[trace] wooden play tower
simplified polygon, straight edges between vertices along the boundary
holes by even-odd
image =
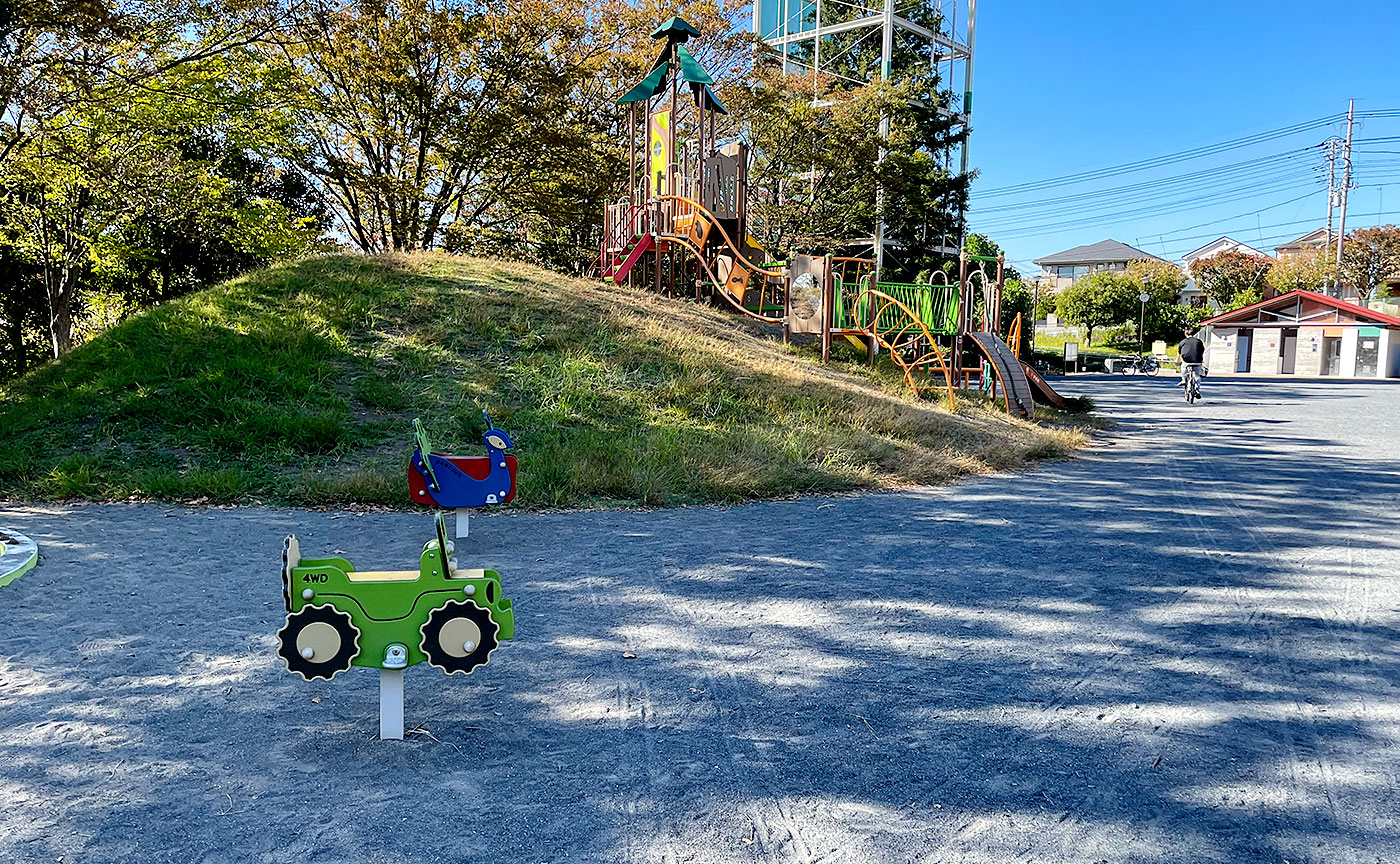
[[[715,93],[714,80],[685,45],[700,32],[680,18],[672,18],[652,31],[652,39],[665,42],[649,74],[617,101],[627,107],[628,170],[626,191],[606,208],[599,267],[603,281],[725,303],[746,317],[781,325],[784,339],[803,334],[819,338],[823,361],[828,360],[833,339],[845,339],[865,349],[872,364],[882,348],[902,370],[907,384],[916,391],[941,390],[954,408],[957,390],[978,386],[998,394],[1008,413],[1032,417],[1035,395],[1022,363],[997,333],[1001,310],[1003,260],[960,253],[958,279],[953,283],[939,271],[929,283],[893,283],[878,279],[874,258],[792,255],[781,261],[770,256],[749,234],[747,222],[748,146],[736,140],[720,145],[715,118],[728,112]],[[1035,388],[1046,399],[1054,392]]]

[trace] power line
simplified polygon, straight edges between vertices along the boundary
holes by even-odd
[[[1225,224],[1310,199],[1328,186],[1326,163],[1313,164],[1315,154],[1330,145],[1322,142],[1205,167],[1188,166],[1170,175],[1105,184],[1117,177],[1205,159],[1258,144],[1297,135],[1348,120],[1353,124],[1362,119],[1400,118],[1400,108],[1339,113],[1207,145],[1119,164],[974,192],[976,202],[993,201],[991,206],[970,209],[968,217],[977,230],[1007,239],[1063,233],[1122,222],[1131,223],[1182,212],[1291,193],[1286,200],[1156,235],[1164,251],[1168,242],[1178,246],[1209,235],[1187,233],[1207,226]],[[1400,136],[1353,137],[1354,161],[1349,166],[1351,187],[1381,188],[1400,179],[1400,159],[1372,158],[1400,155]],[[1303,225],[1314,220],[1300,219],[1236,232],[1237,236],[1261,235],[1266,228]],[[1037,191],[1051,192],[1034,198]]]
[[[1165,215],[1209,205],[1228,203],[1299,189],[1305,185],[1318,186],[1317,180],[1309,184],[1300,184],[1296,182],[1277,183],[1261,187],[1257,182],[1221,190],[1198,197],[1159,203],[1144,207],[1100,213],[1078,219],[1018,226],[1013,227],[1012,223],[1000,223],[1001,227],[979,225],[977,230],[1005,236],[1023,236],[1036,233],[1058,233],[1146,214]]]
[[[997,197],[1031,190],[1050,188],[1168,165],[1216,154],[1296,134],[1325,126],[1344,118],[1344,114],[1338,113],[1324,117],[1234,139],[1216,144],[1189,149],[1170,154],[1073,174],[984,190],[980,194],[986,197]]]
[[[1311,145],[1305,147],[1192,172],[1121,186],[1102,189],[1070,195],[1006,204],[985,208],[976,208],[973,212],[984,214],[1032,208],[1040,206],[1090,200],[1097,198],[1162,188],[1180,184],[1191,183],[1226,174],[1237,173],[1253,167],[1263,167],[1293,162],[1324,145]]]
[[[1064,220],[1081,221],[1087,218],[1098,219],[1108,216],[1126,216],[1136,212],[1135,208],[1172,206],[1182,202],[1197,202],[1241,192],[1253,193],[1265,189],[1285,190],[1302,188],[1326,180],[1309,170],[1271,170],[1242,172],[1234,176],[1212,178],[1210,182],[1200,182],[1077,204],[1073,203],[1024,213],[999,213],[984,217],[979,212],[968,217],[982,226],[990,225],[1000,230],[1014,230],[1030,224]]]
[[[1255,216],[1272,209],[1301,201],[1313,196],[1316,192],[1311,191],[1294,198],[1250,211],[1200,223],[1162,234],[1153,235],[1160,239],[1164,237],[1171,237],[1181,232],[1242,218],[1246,218],[1250,216]]]

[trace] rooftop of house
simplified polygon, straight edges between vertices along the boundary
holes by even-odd
[[[1296,290],[1234,310],[1228,311],[1202,322],[1202,326],[1218,326],[1236,324],[1277,323],[1311,323],[1316,325],[1345,323],[1389,326],[1400,326],[1399,318],[1343,300],[1312,291]],[[1325,309],[1333,316],[1331,321],[1324,320],[1324,316],[1312,310]]]
[[[1331,243],[1336,238],[1327,227],[1316,229],[1288,242],[1275,247],[1275,252],[1296,251],[1313,248],[1320,248]]]
[[[1183,256],[1183,261],[1188,263],[1225,251],[1238,251],[1244,253],[1268,258],[1272,256],[1267,253],[1227,236],[1222,236],[1216,240],[1188,253]]]
[[[1145,259],[1164,260],[1156,256],[1115,240],[1108,239],[1096,243],[1075,247],[1034,261],[1035,265],[1045,266],[1067,264],[1087,264],[1115,262],[1125,262]]]

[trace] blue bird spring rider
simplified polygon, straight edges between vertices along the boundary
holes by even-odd
[[[516,494],[517,458],[505,452],[515,446],[508,433],[496,427],[487,413],[483,412],[488,428],[482,437],[488,453],[484,456],[454,456],[434,452],[420,420],[414,419],[415,445],[409,468],[410,498],[416,505],[455,510],[457,514],[456,537],[461,538],[468,536],[468,508],[508,503]]]

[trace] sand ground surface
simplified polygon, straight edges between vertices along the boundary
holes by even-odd
[[[725,862],[1392,862],[1400,859],[1400,514],[1400,385],[1208,379],[1204,404],[1185,406],[1171,380],[1087,376],[1051,384],[1094,399],[1120,425],[1079,458],[932,490],[655,512],[589,512],[476,518],[458,563],[498,568],[517,611],[517,637],[467,679],[420,665],[407,671],[408,741],[377,740],[377,673],[365,668],[312,684],[286,673],[273,648],[283,612],[278,571],[283,536],[297,533],[304,555],[342,554],[362,569],[410,569],[431,532],[429,516],[139,505],[0,505],[0,520],[41,543],[40,567],[0,591],[0,862],[365,862]]]

